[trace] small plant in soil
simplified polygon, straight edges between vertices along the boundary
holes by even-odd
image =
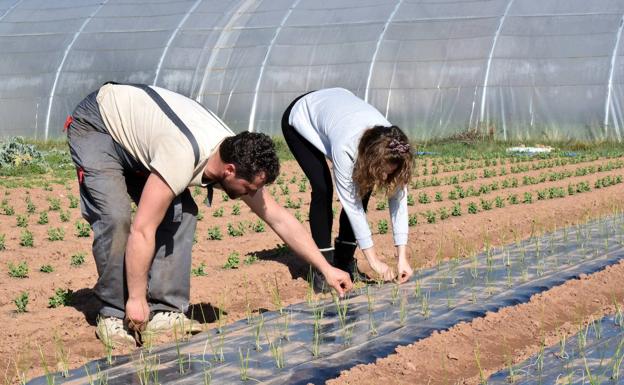
[[[53,227],[55,228],[49,228],[47,232],[49,241],[62,241],[64,238],[64,231],[62,228],[58,227]]]
[[[434,198],[435,201],[437,202],[441,202],[443,200],[442,193],[440,192],[436,192]]]
[[[47,211],[44,211],[40,213],[37,223],[41,225],[47,224],[49,221],[48,215]]]
[[[324,306],[319,304],[315,306],[313,310],[314,324],[313,336],[312,347],[312,355],[317,358],[320,354],[320,347],[322,340],[322,332],[321,325],[324,314],[324,310],[325,310]]]
[[[212,216],[215,217],[223,217],[224,211],[223,207],[219,207],[219,208],[214,211],[213,210]]]
[[[297,209],[301,208],[302,203],[302,199],[300,198],[299,198],[296,200],[291,200],[290,197],[287,197],[286,199],[285,206],[286,208],[293,209]]]
[[[205,270],[207,266],[206,266],[205,262],[203,262],[195,268],[192,268],[191,271],[192,276],[198,277],[201,276],[206,276],[207,274],[207,272]]]
[[[427,223],[435,223],[437,217],[435,212],[431,210],[428,210],[423,214],[427,221]]]
[[[377,224],[377,227],[379,234],[386,234],[388,231],[388,224],[387,220],[383,219],[380,219]]]
[[[469,202],[468,207],[468,213],[472,214],[476,214],[478,211],[478,209],[476,203],[472,202]]]
[[[417,216],[416,214],[409,214],[408,219],[408,226],[412,227],[416,225],[417,225],[418,221]]]
[[[16,223],[17,227],[19,227],[26,228],[28,225],[28,217],[25,215],[17,215],[16,219]]]
[[[241,211],[241,207],[239,203],[238,202],[234,204],[232,208],[232,215],[240,215]]]
[[[221,230],[219,226],[216,226],[209,228],[207,234],[207,239],[210,240],[220,240],[222,239],[222,235]]]
[[[299,182],[298,187],[298,191],[302,193],[307,191],[307,185],[306,181],[303,181],[303,180]]]
[[[265,224],[263,220],[259,219],[253,224],[252,228],[255,233],[261,233],[265,231]]]
[[[252,254],[248,254],[244,261],[243,261],[245,265],[250,265],[258,261],[259,259],[256,253],[250,253]]]
[[[54,271],[54,270],[53,266],[49,264],[45,264],[40,267],[39,271],[43,273],[50,273]]]
[[[260,351],[262,351],[262,347],[260,343],[260,337],[262,334],[264,326],[264,320],[263,313],[260,313],[256,323],[253,328],[255,340],[255,350],[259,352]]]
[[[65,223],[69,221],[71,217],[70,212],[61,210],[59,213],[59,217],[60,221]]]
[[[221,195],[222,201],[225,202],[229,201],[229,196],[224,192],[222,192]]]
[[[64,346],[62,341],[60,337],[56,331],[54,335],[55,353],[56,359],[58,363],[58,369],[60,369],[62,376],[66,378],[69,377],[69,353]]]
[[[384,199],[380,200],[379,200],[376,205],[376,210],[381,211],[381,210],[385,210],[387,207],[387,201]]]
[[[441,220],[444,220],[448,218],[449,216],[448,210],[445,208],[443,207],[439,209],[439,216]]]
[[[4,215],[11,216],[15,214],[15,212],[14,208],[7,203],[2,205],[2,208]]]
[[[427,204],[431,202],[431,200],[427,194],[426,192],[421,192],[418,197],[418,199],[419,203],[423,204]]]
[[[22,291],[19,296],[14,299],[13,300],[14,305],[15,303],[17,313],[23,313],[27,312],[27,306],[29,302],[29,295],[28,291]]]
[[[227,269],[237,269],[239,266],[240,262],[239,253],[235,252],[233,252],[228,255],[227,261],[222,268]]]
[[[53,296],[49,297],[48,306],[51,308],[57,308],[63,306],[67,306],[71,305],[72,300],[73,296],[73,291],[70,289],[57,288]]]
[[[407,304],[408,299],[406,295],[403,295],[400,302],[399,317],[399,321],[401,326],[405,326],[407,321],[407,317],[408,313],[407,308]]]
[[[239,237],[244,235],[245,231],[244,225],[243,223],[239,223],[235,228],[231,223],[227,223],[227,231],[229,236],[234,237]]]
[[[71,194],[68,195],[69,203],[69,208],[76,208],[78,207],[79,199],[73,195]]]
[[[13,278],[26,278],[28,277],[29,269],[27,264],[25,260],[15,265],[9,261],[8,266],[8,275]]]
[[[56,211],[60,210],[61,206],[60,200],[57,198],[48,198],[49,208],[50,211]]]
[[[73,267],[77,267],[83,265],[85,261],[86,255],[87,254],[80,252],[82,253],[77,253],[72,255],[70,258],[70,265]]]
[[[457,217],[457,216],[461,216],[462,214],[461,206],[459,202],[456,202],[453,206],[452,210],[451,211],[451,215]]]
[[[407,199],[407,205],[410,206],[414,206],[415,202],[414,198],[412,194],[408,194]]]
[[[76,234],[77,237],[89,237],[91,233],[91,228],[89,224],[85,222],[81,221],[77,221],[75,224]]]
[[[33,233],[26,229],[22,231],[20,238],[20,245],[24,247],[33,247],[34,245],[34,237]]]
[[[0,234],[0,251],[6,250],[6,235],[4,234]]]
[[[30,198],[31,197],[27,197],[26,200],[26,207],[27,213],[31,214],[35,213],[36,209],[36,207]]]
[[[277,339],[277,341],[273,341],[268,335],[266,337],[269,347],[270,352],[275,362],[277,368],[280,369],[284,367],[285,363],[284,358],[284,354],[283,349],[281,343],[281,339]]]

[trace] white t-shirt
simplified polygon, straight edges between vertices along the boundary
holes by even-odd
[[[180,94],[158,87],[150,87],[178,117],[188,129],[198,145],[198,155],[197,160],[191,141],[145,90],[132,85],[108,84],[101,87],[97,95],[97,100],[102,119],[112,138],[137,160],[150,170],[157,171],[177,196],[189,186],[204,186],[201,181],[204,168],[210,155],[215,151],[222,140],[234,134],[219,118],[195,101]]]
[[[357,196],[356,186],[352,177],[354,164],[360,139],[365,130],[374,126],[392,126],[382,114],[373,107],[344,88],[331,88],[313,92],[303,97],[293,106],[289,118],[289,124],[307,140],[333,162],[334,183],[341,203],[351,223],[358,245],[362,250],[373,246],[372,234],[361,201]],[[389,208],[395,245],[407,245],[408,232],[407,187],[397,191],[389,200]]]

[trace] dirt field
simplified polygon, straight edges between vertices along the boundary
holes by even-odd
[[[104,348],[94,335],[98,303],[91,289],[96,280],[95,264],[90,253],[91,237],[78,237],[76,222],[80,221],[80,208],[70,208],[70,196],[78,197],[76,181],[70,180],[65,184],[51,183],[48,188],[0,188],[0,198],[5,200],[0,211],[0,234],[5,234],[5,248],[0,255],[0,362],[4,382],[13,383],[43,374],[41,354],[48,366],[55,366],[60,345],[69,353],[69,365],[73,368],[104,355]],[[459,171],[444,171],[443,165],[436,166],[419,159],[419,175],[413,180],[430,180],[434,175],[440,182],[456,175],[462,188],[498,183],[497,189],[486,189],[478,196],[448,199],[455,183],[409,189],[415,203],[408,208],[418,221],[410,227],[409,246],[413,268],[423,268],[457,255],[464,257],[483,248],[485,240],[494,245],[528,237],[532,233],[549,230],[611,213],[623,207],[624,183],[596,188],[596,181],[624,176],[623,158],[600,158],[569,164],[550,164],[537,160],[484,166],[483,161],[464,161],[475,167]],[[488,374],[505,367],[508,361],[517,362],[538,351],[540,339],[553,344],[560,333],[574,333],[573,325],[580,316],[584,321],[613,311],[612,299],[624,300],[624,287],[619,284],[624,272],[624,263],[533,297],[530,303],[509,308],[451,329],[409,346],[397,348],[397,353],[374,364],[353,368],[330,382],[338,384],[451,383],[479,383],[479,371],[475,359],[475,348],[480,352],[482,370]],[[264,232],[254,232],[257,219],[242,202],[224,201],[218,197],[213,208],[199,207],[203,218],[199,221],[194,249],[191,300],[194,319],[205,315],[206,327],[212,327],[220,308],[227,323],[244,318],[247,310],[275,309],[270,292],[278,284],[283,301],[289,304],[303,301],[306,296],[308,267],[281,246],[279,238],[265,225]],[[283,163],[281,183],[270,187],[283,205],[289,198],[293,207],[301,198],[301,207],[289,209],[300,216],[306,226],[310,190],[299,192],[302,173],[293,161]],[[369,207],[369,219],[378,250],[388,263],[394,264],[391,230],[379,235],[379,220],[390,219],[381,196],[372,197]],[[71,289],[74,293],[72,305],[50,308],[49,301],[57,289]],[[16,265],[23,261],[28,265],[27,278],[9,277],[9,264]],[[537,190],[560,188],[566,191],[565,198],[540,198]],[[28,291],[29,301],[25,313],[17,313],[14,299]],[[241,263],[237,269],[223,269],[231,253],[239,253]],[[523,185],[523,177],[537,178],[546,173],[559,175],[534,184]],[[32,231],[34,247],[22,246],[24,229]],[[241,237],[228,234],[228,223],[237,228],[241,222],[245,232]],[[219,226],[222,240],[208,240],[209,229]],[[450,215],[454,202],[461,202],[461,216]],[[358,251],[359,269],[370,272],[362,254]],[[63,230],[64,240],[49,240],[54,237],[55,227]],[[590,191],[577,192],[575,187],[586,181]],[[39,224],[42,211],[48,211],[48,224]],[[430,203],[419,203],[419,195],[427,193]],[[47,274],[39,270],[44,265],[52,265],[53,271]],[[85,253],[84,263],[78,264],[79,258],[71,258],[78,253]],[[468,213],[470,202],[475,203],[476,214]],[[27,196],[35,207],[28,215]],[[532,194],[531,203],[523,203],[526,193]],[[512,178],[517,178],[517,188],[506,182]],[[235,206],[240,204],[240,215],[234,215]],[[197,197],[198,204],[204,198],[202,190]],[[577,160],[562,156],[563,163]],[[516,195],[519,202],[513,205],[511,195]],[[497,197],[505,206],[496,208]],[[222,208],[222,217],[212,216]],[[585,167],[586,173],[574,171]],[[58,202],[61,210],[53,210]],[[571,185],[575,194],[568,194]]]

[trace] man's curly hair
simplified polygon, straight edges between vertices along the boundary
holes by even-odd
[[[220,156],[223,162],[234,164],[236,168],[236,177],[245,179],[249,182],[253,182],[253,180],[259,173],[264,172],[265,178],[265,184],[269,184],[275,181],[279,173],[279,160],[275,148],[274,143],[268,135],[260,133],[243,132],[233,136],[229,137],[224,140],[220,146],[219,151]]]

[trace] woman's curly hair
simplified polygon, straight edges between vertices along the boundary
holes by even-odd
[[[413,164],[413,152],[408,138],[398,126],[375,126],[365,131],[360,140],[358,147],[358,152],[353,171],[353,180],[357,187],[357,193],[360,198],[370,191],[382,190],[388,193],[394,193],[397,189],[407,185],[411,179]],[[386,169],[388,165],[397,165],[396,170],[390,174],[386,175]]]

